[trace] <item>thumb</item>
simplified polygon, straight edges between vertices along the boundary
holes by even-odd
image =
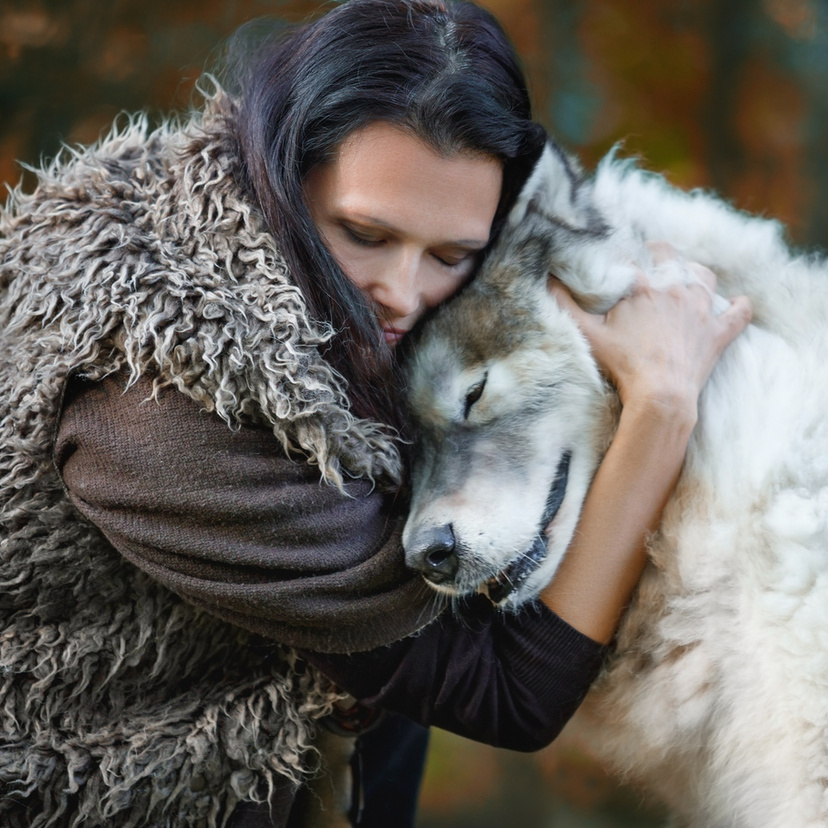
[[[590,313],[584,310],[577,304],[568,288],[558,279],[554,275],[550,275],[547,284],[548,288],[558,305],[570,315],[584,334],[590,339],[597,334],[602,327],[605,319],[604,315]]]
[[[737,296],[730,299],[730,306],[717,317],[720,327],[720,339],[725,347],[742,332],[752,319],[752,304],[747,296]]]

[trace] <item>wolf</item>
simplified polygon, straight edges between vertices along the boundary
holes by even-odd
[[[456,596],[483,591],[505,611],[517,611],[551,580],[571,540],[591,478],[613,436],[621,409],[616,393],[601,374],[579,329],[546,288],[548,273],[562,279],[582,307],[602,314],[630,292],[638,266],[665,283],[695,278],[692,269],[653,267],[650,242],[665,241],[717,274],[719,299],[746,293],[753,303],[753,321],[722,356],[700,396],[698,415],[679,482],[648,545],[648,565],[618,631],[612,653],[590,696],[602,738],[598,749],[614,769],[643,785],[671,808],[679,825],[703,828],[783,828],[828,825],[828,366],[828,266],[822,257],[793,252],[779,223],[742,213],[709,193],[676,190],[661,177],[610,154],[590,176],[551,140],[475,279],[428,321],[413,349],[408,370],[409,400],[416,433],[411,510],[402,536],[407,561],[433,588]]]

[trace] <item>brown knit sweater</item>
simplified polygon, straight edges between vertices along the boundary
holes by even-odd
[[[248,427],[231,430],[226,423],[172,388],[161,392],[157,401],[151,400],[152,382],[142,378],[125,393],[125,373],[96,383],[70,382],[55,450],[55,460],[75,505],[127,559],[188,600],[235,624],[286,644],[322,651],[351,652],[393,642],[426,624],[436,613],[436,595],[405,568],[398,541],[403,517],[382,495],[371,496],[372,485],[366,480],[346,482],[346,496],[320,479],[319,469],[301,458],[290,460],[270,429]]]

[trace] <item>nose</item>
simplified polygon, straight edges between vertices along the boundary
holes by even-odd
[[[424,280],[420,271],[421,265],[420,256],[415,252],[402,250],[400,254],[373,287],[372,299],[386,310],[391,318],[404,318],[410,316],[420,310],[423,304],[422,289]]]
[[[426,579],[435,584],[444,584],[454,580],[459,568],[459,561],[456,550],[455,536],[451,524],[423,529],[414,536],[409,543],[406,558],[410,567],[422,573]]]

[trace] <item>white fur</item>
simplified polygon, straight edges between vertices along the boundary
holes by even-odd
[[[670,189],[662,180],[608,159],[598,170],[594,183],[595,205],[617,231],[615,244],[590,250],[591,260],[576,271],[587,287],[593,272],[603,275],[596,291],[623,294],[614,260],[601,269],[601,252],[616,254],[620,239],[635,259],[636,241],[669,241],[689,258],[713,268],[725,295],[748,292],[756,307],[756,322],[727,351],[702,395],[699,422],[689,448],[685,471],[651,548],[652,562],[619,635],[619,652],[596,691],[598,711],[606,726],[604,749],[622,770],[645,779],[694,827],[797,828],[828,825],[828,371],[828,270],[824,262],[791,256],[777,224],[742,215],[703,193],[687,194]]]

